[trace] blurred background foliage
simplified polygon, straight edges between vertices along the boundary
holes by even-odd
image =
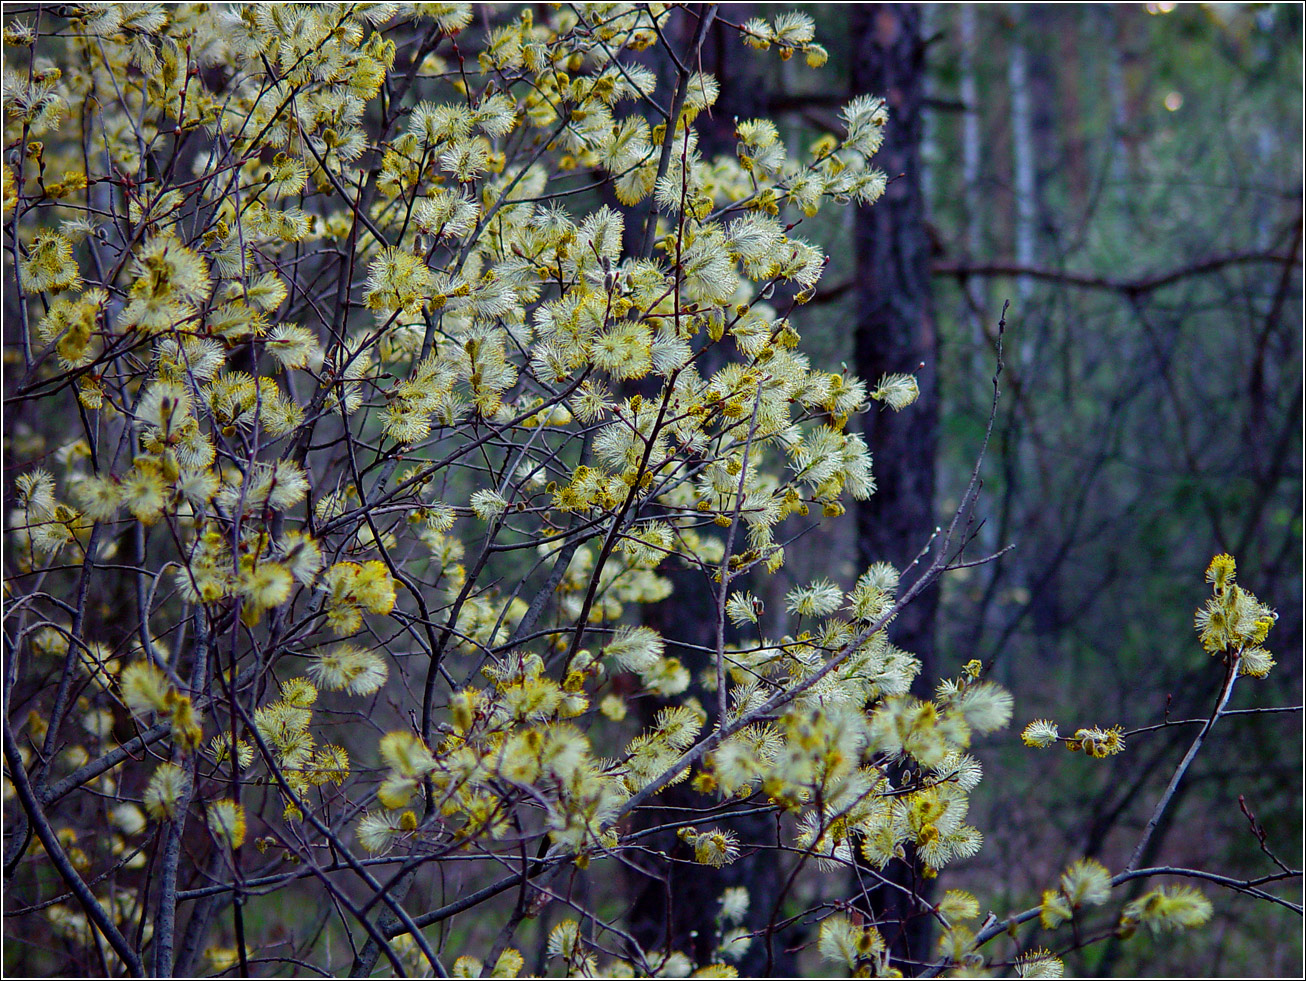
[[[1066,728],[1122,723],[1128,729],[1208,715],[1220,673],[1195,642],[1191,615],[1203,597],[1202,569],[1215,552],[1236,554],[1241,580],[1281,612],[1270,641],[1280,664],[1265,682],[1241,686],[1233,708],[1300,705],[1302,678],[1302,8],[1284,4],[928,6],[920,27],[925,69],[921,156],[939,373],[922,394],[940,405],[934,516],[945,521],[963,492],[988,419],[997,320],[1009,299],[1002,398],[984,471],[978,550],[1017,546],[997,561],[944,579],[935,629],[939,674],[979,656],[1016,695],[1016,724],[1047,715]],[[988,841],[964,883],[998,911],[1029,906],[1067,860],[1085,853],[1122,868],[1157,797],[1191,739],[1191,726],[1138,735],[1123,755],[1106,761],[1022,749],[1012,734],[983,749],[987,773],[975,802]],[[1281,860],[1301,867],[1301,712],[1230,718],[1190,772],[1144,864],[1202,865],[1241,878],[1272,870],[1238,805],[1242,794]],[[1067,973],[1137,975],[1163,964],[1176,975],[1295,974],[1302,957],[1300,916],[1223,892],[1212,928],[1177,939],[1099,945],[1067,959]],[[852,360],[859,272],[850,215],[819,230],[832,262],[821,293],[829,302],[801,310],[803,337],[827,343],[831,361]],[[821,81],[782,62],[772,82],[797,140],[806,122],[828,118]],[[828,73],[851,74],[859,38],[847,27],[848,6],[808,5],[832,54]],[[825,567],[845,530],[819,530],[784,571],[796,581]]]

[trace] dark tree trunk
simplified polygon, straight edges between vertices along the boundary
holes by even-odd
[[[891,104],[886,140],[875,160],[892,180],[882,200],[857,214],[856,234],[858,322],[854,333],[856,372],[872,386],[884,372],[916,372],[922,393],[917,403],[899,413],[874,406],[863,418],[864,432],[875,459],[876,494],[857,508],[859,558],[864,562],[886,560],[904,570],[926,542],[937,521],[933,507],[938,415],[938,344],[931,303],[929,253],[920,180],[921,86],[924,70],[924,44],[919,32],[920,9],[907,6],[868,4],[853,7],[853,34],[859,45],[853,73],[853,91],[882,94]],[[926,591],[894,622],[894,640],[922,659],[924,691],[933,690],[936,592]]]
[[[925,53],[920,7],[892,4],[853,5],[850,34],[857,47],[851,79],[852,92],[878,94],[889,102],[890,121],[876,162],[892,180],[882,200],[858,213],[855,232],[858,318],[855,333],[855,370],[871,385],[885,372],[916,372],[922,393],[920,401],[900,413],[874,407],[864,415],[864,432],[875,459],[876,494],[857,509],[859,562],[889,561],[903,571],[926,543],[937,522],[933,508],[939,395],[937,339],[931,302],[928,239],[926,234],[920,151]],[[898,889],[884,885],[872,892],[872,914],[883,923],[895,957],[920,959],[928,955],[929,918]],[[890,631],[893,642],[916,655],[924,667],[915,685],[919,694],[931,694],[935,677],[935,622],[939,594],[931,588],[920,595],[897,619]],[[916,868],[897,862],[885,871],[919,896],[925,889]]]
[[[739,834],[742,855],[737,861],[721,869],[694,864],[691,850],[670,831],[645,842],[649,848],[670,855],[672,862],[647,854],[641,862],[648,875],[629,871],[633,901],[629,916],[632,935],[649,950],[681,950],[702,965],[710,962],[715,944],[721,893],[729,887],[746,887],[751,900],[744,928],[761,933],[766,929],[776,896],[783,887],[785,868],[773,849],[750,850],[750,846],[774,846],[777,822],[771,815],[751,815],[734,820],[714,822]],[[709,32],[695,68],[715,75],[721,90],[715,106],[696,120],[700,151],[705,158],[734,153],[736,121],[765,115],[769,87],[760,72],[759,59],[752,58],[735,31],[718,22]],[[660,571],[674,583],[671,597],[643,610],[644,623],[658,631],[667,643],[668,654],[679,657],[696,679],[711,662],[702,650],[716,647],[715,585],[699,571],[685,569],[672,562]],[[700,810],[717,802],[697,793],[685,781],[658,794],[655,805],[640,809],[632,817],[633,828],[646,828],[684,819],[687,807]],[[743,977],[794,975],[795,959],[787,950],[798,945],[789,931],[774,937],[770,959],[764,938],[755,939],[736,966]],[[640,722],[651,727],[663,701],[646,698],[639,703]],[[682,56],[697,22],[685,17],[677,50]],[[695,692],[711,713],[707,725],[715,725],[715,697],[696,687]],[[705,375],[722,366],[713,350],[698,365]],[[748,4],[732,7],[730,19],[746,20],[751,14]]]

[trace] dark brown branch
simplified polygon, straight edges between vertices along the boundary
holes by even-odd
[[[3,749],[10,776],[22,805],[35,832],[45,849],[47,856],[85,911],[88,918],[108,941],[125,965],[132,976],[141,977],[145,973],[140,958],[123,936],[72,864],[50,823],[41,809],[23,764],[20,751],[7,722],[3,726]]]
[[[1019,265],[1013,262],[973,263],[957,262],[936,262],[932,268],[933,274],[964,280],[971,277],[1025,277],[1079,288],[1105,290],[1135,296],[1156,291],[1181,280],[1214,272],[1232,266],[1263,263],[1274,264],[1289,264],[1295,262],[1295,255],[1274,252],[1252,251],[1208,257],[1174,269],[1133,279],[1124,279],[1065,271],[1043,267]]]

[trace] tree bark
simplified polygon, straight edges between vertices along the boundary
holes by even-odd
[[[871,92],[887,98],[891,118],[876,162],[893,179],[881,201],[857,214],[855,237],[859,318],[854,333],[856,372],[872,385],[885,372],[916,372],[920,383],[922,399],[901,413],[873,408],[864,415],[863,429],[876,461],[877,493],[857,509],[858,554],[862,565],[884,560],[905,571],[937,525],[933,508],[938,416],[938,343],[931,301],[929,244],[926,230],[920,154],[926,52],[920,7],[891,4],[854,5],[851,32],[857,46],[851,79],[854,92]],[[872,892],[872,914],[883,924],[895,957],[918,959],[927,954],[930,926],[922,908],[897,889],[885,885]],[[923,669],[915,684],[919,694],[931,693],[936,675],[935,633],[938,593],[928,589],[899,616],[890,632],[893,642],[919,657]],[[897,862],[885,871],[919,896],[926,891],[917,869]]]
[[[1106,18],[1110,41],[1109,55],[1106,60],[1106,86],[1111,108],[1110,171],[1113,189],[1122,214],[1128,215],[1131,209],[1131,199],[1129,183],[1131,170],[1127,140],[1130,124],[1129,106],[1125,78],[1125,33],[1122,11],[1112,5],[1099,8],[1099,13]]]
[[[1013,168],[1012,180],[1015,242],[1014,252],[1018,266],[1031,266],[1034,262],[1036,196],[1033,130],[1029,86],[1029,53],[1020,32],[1022,19],[1020,11],[1015,11],[1012,16],[1015,21],[1008,66],[1008,85],[1010,94]],[[1032,293],[1033,281],[1025,276],[1017,276],[1016,287],[1020,308],[1025,307]],[[1032,350],[1026,342],[1020,345],[1021,365],[1027,365],[1032,357]]]
[[[982,250],[983,197],[980,188],[982,143],[981,125],[982,121],[975,61],[978,48],[978,10],[973,4],[963,4],[959,11],[960,55],[960,97],[964,105],[962,125],[962,166],[963,198],[965,206],[965,250],[969,261],[976,261]],[[962,281],[964,316],[977,360],[987,347],[981,313],[987,288],[982,280],[971,278]]]
[[[646,856],[647,874],[628,871],[634,899],[629,917],[632,935],[648,950],[681,950],[700,964],[710,964],[716,937],[715,917],[725,888],[743,886],[752,898],[744,927],[760,934],[767,929],[774,898],[784,886],[785,867],[772,849],[750,850],[749,846],[774,844],[777,823],[771,815],[757,814],[718,823],[738,834],[742,851],[741,858],[721,870],[693,863],[693,852],[669,830],[647,841],[648,846],[673,858],[673,862]],[[736,121],[766,115],[770,86],[735,31],[718,22],[710,29],[693,68],[714,74],[721,88],[715,106],[696,120],[700,151],[705,158],[734,153]],[[670,655],[678,656],[696,678],[711,662],[701,651],[716,648],[714,586],[701,572],[665,563],[660,572],[671,580],[674,593],[667,599],[644,609],[643,622],[663,635]],[[638,809],[631,818],[633,828],[648,828],[685,819],[686,809],[700,809],[713,803],[684,783],[669,787],[655,798],[657,804]],[[788,949],[797,946],[789,930],[775,937],[769,972],[767,943],[760,936],[734,964],[742,976],[793,976],[797,964]],[[640,722],[646,728],[654,725],[656,712],[669,703],[643,698],[639,703]],[[709,708],[708,726],[715,725],[714,699],[696,685],[693,690]],[[705,375],[722,366],[713,350],[698,363]],[[730,19],[747,20],[752,13],[750,4],[733,5]],[[687,18],[680,22],[686,36],[679,42],[681,54],[697,21]]]

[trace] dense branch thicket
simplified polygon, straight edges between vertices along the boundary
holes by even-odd
[[[749,583],[775,570],[816,511],[830,520],[874,491],[869,448],[849,424],[862,411],[903,411],[918,395],[909,374],[867,381],[812,365],[789,314],[817,292],[825,258],[797,227],[825,206],[873,203],[887,183],[872,161],[889,117],[881,99],[860,96],[842,110],[840,130],[792,153],[769,120],[738,119],[734,155],[702,156],[694,124],[713,107],[719,83],[696,67],[698,47],[729,8],[614,4],[497,10],[438,4],[59,6],[6,14],[4,189],[6,380],[5,848],[10,968],[106,974],[295,973],[733,975],[732,961],[797,922],[837,971],[884,974],[1015,966],[1026,977],[1060,972],[1053,949],[1092,941],[1085,919],[1122,882],[1172,871],[1075,862],[1035,910],[979,927],[979,900],[955,889],[912,913],[938,923],[941,947],[892,962],[886,942],[903,926],[854,913],[847,869],[866,893],[890,863],[909,862],[931,879],[982,847],[966,805],[982,774],[970,743],[1009,724],[1013,700],[972,660],[923,700],[908,693],[919,662],[890,641],[895,614],[963,555],[976,486],[910,570],[875,563],[850,585],[820,578],[785,595],[792,631],[767,637]],[[639,944],[627,928],[613,869],[783,861],[785,894],[724,889],[702,913],[708,956]],[[1179,781],[1242,676],[1267,673],[1270,610],[1234,583],[1225,555],[1208,572],[1216,594],[1199,619],[1202,644],[1224,664],[1217,705],[1174,778]],[[714,647],[674,649],[640,619],[640,605],[671,601],[670,567],[695,570],[715,609]],[[1211,904],[1192,886],[1161,885],[1094,926],[1098,934],[1201,925]],[[726,24],[744,45],[819,68],[827,58],[805,14]],[[1038,720],[1023,738],[1104,757],[1124,748],[1121,728],[1080,728],[1069,736]],[[702,806],[635,832],[630,815],[685,780]],[[1075,928],[986,954],[987,943],[1031,918]],[[775,814],[769,840],[739,840],[733,817]],[[663,706],[643,730],[626,713],[651,698]],[[668,829],[682,842],[673,853],[649,843]],[[1262,882],[1219,883],[1266,899]]]

